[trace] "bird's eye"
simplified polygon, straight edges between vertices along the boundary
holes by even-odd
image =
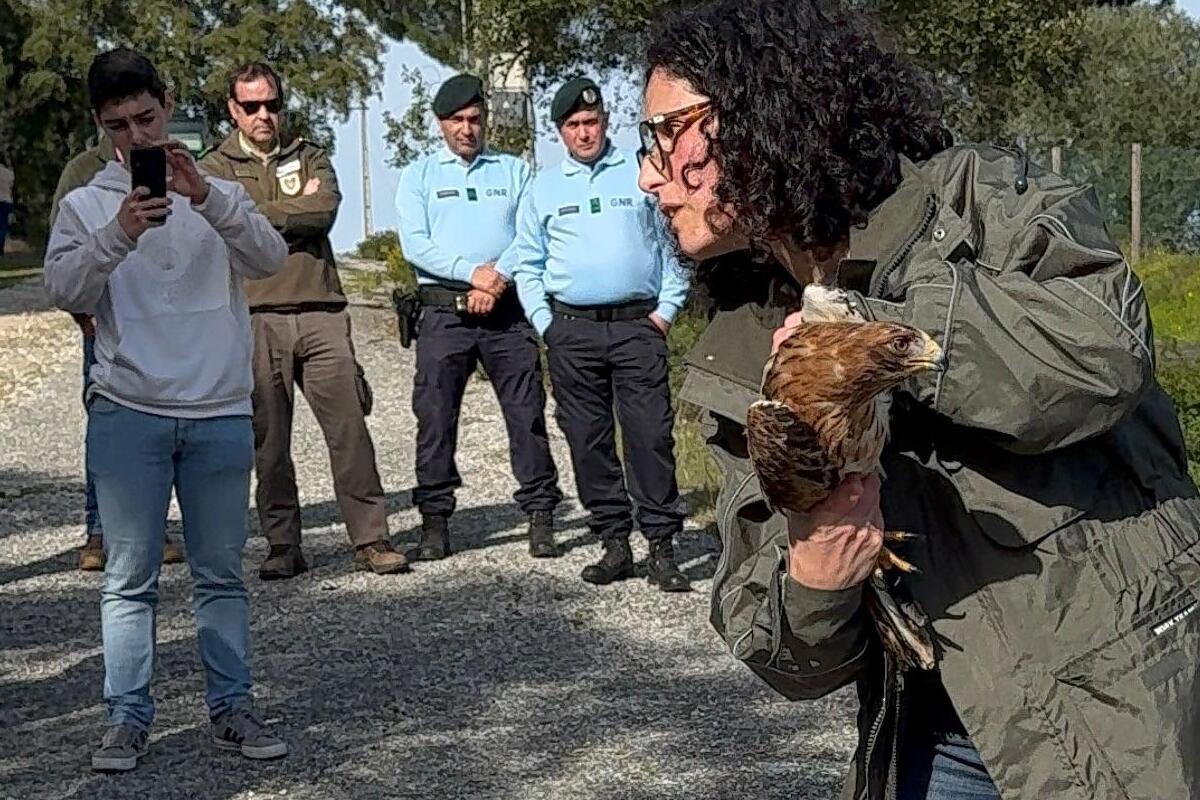
[[[892,339],[890,346],[897,353],[902,354],[906,354],[910,348],[912,343],[912,338],[908,336],[897,336]]]

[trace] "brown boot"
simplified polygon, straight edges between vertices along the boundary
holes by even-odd
[[[408,570],[408,561],[404,555],[395,551],[390,543],[384,539],[376,542],[357,548],[354,559],[354,563],[357,570],[364,571],[368,570],[378,575],[402,573]]]
[[[162,561],[163,564],[171,564],[182,563],[186,560],[182,544],[177,540],[168,535],[165,535],[164,547]]]
[[[103,541],[101,535],[88,535],[85,543],[79,552],[79,570],[84,571],[104,571],[106,560],[103,548]]]

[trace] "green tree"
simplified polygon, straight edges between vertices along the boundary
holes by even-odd
[[[584,0],[346,0],[352,6],[361,10],[390,37],[410,40],[432,58],[457,69],[469,69],[482,74],[510,59],[519,59],[540,89],[580,70],[603,71],[627,68],[640,62],[643,36],[668,7],[697,4],[698,0],[610,0],[602,4]]]
[[[249,60],[268,60],[282,73],[288,92],[290,121],[294,131],[329,143],[334,121],[345,116],[360,99],[375,92],[381,76],[382,38],[361,13],[310,0],[191,0],[181,3],[157,0],[46,0],[38,3],[0,0],[0,76],[6,100],[0,111],[0,141],[15,163],[25,232],[37,237],[42,231],[59,167],[94,135],[87,108],[85,73],[96,52],[119,44],[134,47],[152,59],[172,88],[182,110],[203,114],[212,126],[227,130],[226,79],[230,68]]]
[[[544,96],[566,78],[586,72],[603,80],[612,75],[624,76],[640,68],[643,37],[668,6],[691,4],[683,0],[614,0],[601,4],[580,0],[349,0],[392,37],[409,39],[432,58],[456,70],[469,71],[481,77],[490,88],[496,74],[507,74],[514,66],[523,71],[535,96]],[[413,94],[413,104],[399,116],[386,118],[393,165],[400,166],[439,145],[440,138],[428,112],[428,100],[435,88],[414,70],[402,76]],[[520,153],[532,145],[529,125],[504,125],[500,119],[493,119],[488,141],[497,149]],[[609,97],[609,105],[628,112],[633,107],[629,97]],[[549,124],[543,103],[533,108],[540,131]]]
[[[1031,93],[1059,85],[1069,78],[1084,52],[1078,37],[1085,0],[990,0],[984,3],[964,0],[868,0],[864,3],[877,18],[883,35],[908,57],[931,72],[943,92],[948,122],[960,139],[1010,142],[1022,132],[1013,129],[1013,114]]]
[[[1079,31],[1080,67],[1053,92],[1032,92],[1012,124],[1030,135],[1034,153],[1045,160],[1052,145],[1063,146],[1064,171],[1074,178],[1092,183],[1097,189],[1114,234],[1122,238],[1129,236],[1130,144],[1142,143],[1143,241],[1148,245],[1195,251],[1200,247],[1200,127],[1195,125],[1195,111],[1200,105],[1200,24],[1170,6],[1137,6],[1123,9],[1095,8],[1084,14]]]
[[[959,138],[1009,142],[1028,131],[1022,128],[1028,97],[1067,84],[1086,54],[1081,35],[1090,6],[1128,6],[1133,0],[897,0],[845,0],[875,16],[884,39],[930,72],[944,92],[948,120]],[[645,39],[669,8],[697,4],[700,0],[612,0],[606,3],[571,0],[350,0],[391,36],[410,39],[431,57],[456,69],[470,69],[486,78],[491,68],[514,58],[524,65],[535,92],[543,92],[578,71],[637,78],[641,70]],[[395,140],[415,130],[410,123],[406,132],[393,128]]]
[[[1200,106],[1200,24],[1181,12],[1169,7],[1141,6],[1121,9],[1095,8],[1082,15],[1078,30],[1079,66],[1055,92],[1033,91],[1013,123],[1045,142],[1066,145],[1125,145],[1137,141],[1152,146],[1200,148],[1200,126],[1195,125],[1195,109]]]

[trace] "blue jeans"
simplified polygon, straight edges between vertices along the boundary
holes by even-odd
[[[102,535],[102,527],[99,514],[95,487],[91,469],[87,466],[88,458],[85,440],[85,536]],[[94,336],[83,335],[83,403],[87,409],[87,394],[92,382],[90,375],[91,367],[96,363],[95,352],[95,340]]]
[[[201,658],[206,671],[206,700],[212,719],[232,709],[250,706],[249,605],[242,572],[242,554],[246,539],[250,473],[254,458],[253,433],[249,415],[192,420],[140,413],[97,395],[90,403],[87,439],[88,458],[105,527],[104,546],[107,561],[101,600],[101,617],[105,670],[104,694],[112,725],[123,721],[146,729],[154,717],[154,704],[149,690],[155,653],[158,580],[163,548],[162,524],[173,484],[183,512],[186,555],[194,581],[193,601]]]
[[[85,439],[85,536],[103,536],[103,528],[99,512],[94,481],[88,462]],[[95,349],[95,336],[83,335],[83,402],[86,410],[88,406],[87,401],[87,394],[92,382],[90,374],[92,366],[96,364]],[[163,529],[165,534],[168,527],[168,522],[164,511]]]
[[[7,202],[0,202],[0,256],[3,255],[6,240],[9,228],[10,215],[13,207],[11,203]]]
[[[913,729],[905,738],[899,771],[897,800],[1002,800],[970,738],[955,734],[933,734]]]

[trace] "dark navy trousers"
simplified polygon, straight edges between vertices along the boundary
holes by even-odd
[[[682,530],[684,518],[675,473],[673,418],[668,378],[667,345],[664,337],[648,318],[609,322],[557,315],[544,336],[556,407],[556,419],[570,445],[579,498],[590,514],[589,527],[602,539],[629,538],[636,504],[636,519],[643,534],[650,540],[668,539]],[[624,464],[617,457],[613,409],[622,433]]]
[[[481,363],[496,393],[506,423],[512,471],[520,486],[513,497],[525,513],[554,509],[562,498],[556,469],[550,451],[544,410],[546,400],[536,335],[523,316],[519,303],[510,293],[489,316],[459,314],[447,308],[427,307],[423,310],[416,345],[416,373],[411,403],[417,420],[416,479],[413,500],[423,516],[449,516],[455,509],[455,490],[463,484],[455,462],[459,416],[466,383]]]

